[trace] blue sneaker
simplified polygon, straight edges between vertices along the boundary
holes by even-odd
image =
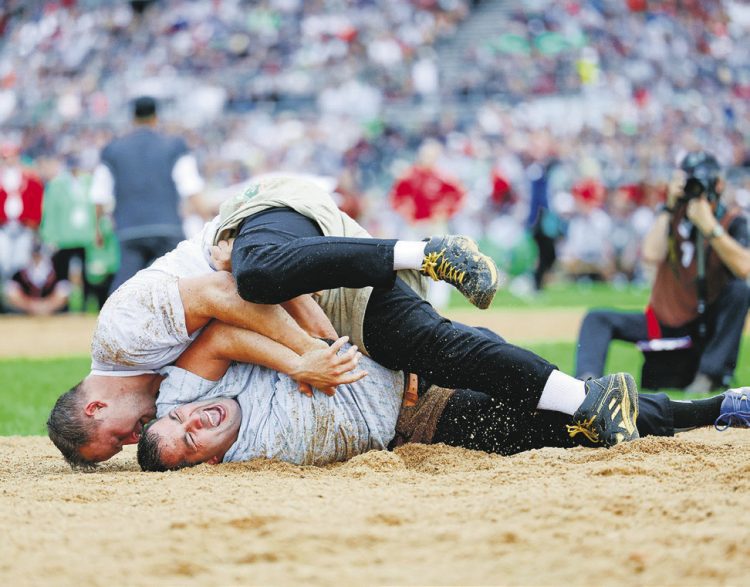
[[[716,420],[714,425],[717,430],[723,431],[731,426],[750,427],[750,387],[744,387],[742,388],[727,390],[724,394],[724,399],[721,404],[719,417]]]

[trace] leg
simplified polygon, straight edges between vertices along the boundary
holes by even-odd
[[[710,377],[713,382],[728,385],[735,370],[742,333],[750,301],[750,290],[744,281],[738,280],[732,280],[725,287],[718,298],[709,309],[707,317],[709,324],[709,337],[700,360],[698,371]]]
[[[648,335],[645,315],[641,313],[628,313],[600,310],[594,310],[587,314],[582,323],[578,339],[578,347],[576,363],[576,377],[583,377],[589,376],[600,377],[603,373],[610,340],[624,340],[630,342],[647,339]]]
[[[210,274],[180,279],[178,283],[179,290],[185,313],[185,323],[189,335],[208,323],[212,319],[260,333],[301,354],[322,344],[306,334],[284,309],[277,305],[254,304],[239,297],[234,279],[229,272],[216,272]]]
[[[535,289],[540,292],[544,286],[544,278],[546,274],[552,267],[556,259],[555,243],[554,239],[550,238],[544,234],[541,228],[540,222],[535,229],[533,236],[538,248],[538,256],[537,265],[534,274]]]
[[[508,344],[490,340],[486,336],[455,327],[399,280],[392,286],[394,241],[379,241],[372,239],[338,239],[322,238],[316,225],[301,215],[287,210],[273,210],[245,219],[232,252],[232,264],[242,299],[267,303],[289,299],[302,293],[335,287],[375,286],[366,309],[363,327],[365,343],[373,359],[392,369],[409,370],[448,388],[469,387],[506,401],[517,400],[525,410],[532,411],[538,405],[547,381],[556,368],[531,352]],[[629,387],[624,401],[620,389],[612,388],[603,392],[618,394],[617,405],[629,400],[633,392]],[[489,294],[495,284],[493,265],[487,268]],[[468,246],[464,248],[467,258],[482,257]],[[622,413],[632,414],[630,406],[622,403]],[[607,431],[605,442],[610,443],[616,438]],[[492,296],[481,296],[482,301],[489,302]],[[582,383],[568,378],[581,386],[581,398],[584,394]]]
[[[537,435],[525,434],[527,423],[535,417],[531,414],[525,416],[503,405],[484,393],[460,389],[453,394],[438,421],[433,442],[439,443],[492,453],[507,455],[543,446],[541,438]],[[564,423],[571,419],[560,414],[562,422],[558,428],[564,431]],[[570,447],[575,444],[571,441]]]
[[[533,353],[510,344],[494,340],[476,329],[462,325],[456,325],[439,315],[429,303],[423,300],[400,279],[392,289],[374,288],[365,314],[364,327],[365,343],[373,359],[389,368],[413,372],[438,385],[450,388],[468,388],[487,393],[499,401],[521,401],[524,410],[533,411],[536,407],[546,382],[555,367]]]
[[[659,436],[673,436],[675,431],[675,417],[673,407],[674,402],[664,393],[650,394],[642,392],[639,396],[639,413],[637,421],[637,426],[641,436],[646,436],[650,435]]]
[[[578,445],[566,431],[565,425],[570,423],[571,417],[556,412],[540,411],[526,415],[498,402],[486,394],[468,390],[457,390],[448,402],[438,422],[433,442],[493,453],[508,455],[528,450],[549,447],[569,448]],[[682,415],[681,411],[689,408],[674,407],[679,403],[690,404],[694,402],[674,402],[664,394],[644,394],[639,397],[639,413],[637,424],[643,435],[673,436],[675,431],[675,413],[683,422],[683,428],[712,424],[718,413],[718,407],[723,396],[719,396],[714,408],[701,411],[693,409],[690,416]]]
[[[424,242],[385,240],[365,238],[324,237],[314,221],[290,209],[278,208],[252,215],[242,223],[232,251],[232,268],[241,298],[258,303],[280,303],[307,293],[333,288],[392,287],[397,269],[420,269],[434,280],[447,282],[455,287],[475,306],[485,309],[489,306],[498,288],[498,274],[494,262],[479,251],[471,239],[460,236],[433,237]]]
[[[145,266],[144,258],[140,239],[129,239],[120,241],[120,248],[121,256],[120,266],[114,278],[110,287],[110,294],[113,292]]]
[[[242,225],[232,250],[232,266],[241,298],[258,303],[281,303],[303,294],[336,287],[356,288],[370,286],[391,287],[395,279],[393,268],[393,248],[396,240],[362,239],[323,237],[317,223],[302,215],[285,207],[258,213],[246,219]]]

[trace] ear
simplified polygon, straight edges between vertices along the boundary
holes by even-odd
[[[94,416],[98,410],[104,407],[108,407],[106,403],[96,400],[95,400],[88,403],[84,408],[84,413],[88,416]]]
[[[208,464],[215,465],[221,462],[221,460],[219,456],[214,456],[204,462],[206,462]]]

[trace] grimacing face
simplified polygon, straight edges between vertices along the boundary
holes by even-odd
[[[151,425],[148,432],[158,434],[161,460],[166,467],[172,468],[182,464],[193,465],[206,462],[218,463],[236,440],[241,422],[241,410],[237,402],[230,398],[213,398],[215,399],[194,402],[177,407]]]
[[[96,423],[90,441],[80,449],[80,454],[86,459],[97,462],[107,460],[122,450],[123,445],[137,443],[143,430],[144,425],[154,418],[156,413],[155,402],[152,398],[134,394],[124,394],[120,397],[100,402],[95,414]]]

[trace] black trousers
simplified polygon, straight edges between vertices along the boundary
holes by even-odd
[[[571,417],[562,413],[550,411],[535,411],[529,414],[521,414],[511,406],[507,406],[484,393],[462,389],[456,391],[449,400],[438,422],[433,442],[505,455],[546,447],[569,448],[581,444],[567,434],[565,425],[571,423]],[[639,394],[639,413],[636,423],[640,435],[674,436],[674,422],[671,401],[666,394]]]
[[[99,283],[93,283],[89,281],[85,268],[86,256],[84,247],[58,250],[53,256],[52,259],[53,266],[58,277],[67,280],[70,278],[70,268],[72,259],[76,258],[80,260],[83,286],[84,310],[85,308],[85,303],[91,295],[95,296],[98,308],[102,307],[108,296],[109,288],[112,276]]]
[[[119,240],[121,256],[120,266],[110,286],[110,294],[137,272],[149,266],[153,261],[174,249],[184,238],[179,236],[155,236],[142,238],[124,239]]]
[[[715,302],[708,307],[706,315],[707,333],[706,341],[700,350],[700,360],[696,366],[698,371],[709,376],[716,382],[729,383],[735,370],[743,328],[750,301],[750,290],[744,281],[734,279],[727,284]],[[597,310],[588,313],[584,319],[579,333],[576,372],[577,376],[591,375],[597,377],[601,375],[604,369],[608,348],[612,339],[633,342],[648,339],[645,314]],[[693,336],[693,340],[698,340],[698,322],[693,321],[677,329],[662,325],[663,337]]]
[[[438,422],[432,442],[506,455],[544,447],[557,447],[566,448],[577,446],[578,442],[569,436],[565,425],[571,423],[571,416],[554,411],[536,411],[526,413],[511,402],[502,402],[484,393],[459,388],[449,400]],[[674,415],[670,398],[665,394],[639,394],[639,413],[636,424],[641,435],[674,436]],[[478,328],[482,335],[495,340],[503,340],[500,336],[486,328]]]
[[[502,341],[492,340],[474,328],[452,322],[442,317],[394,274],[393,269],[393,240],[339,238],[324,237],[315,222],[289,209],[282,208],[265,211],[247,218],[241,225],[232,253],[233,271],[241,298],[255,303],[279,303],[301,294],[338,287],[358,288],[374,286],[364,317],[364,342],[371,357],[388,368],[412,372],[440,386],[451,388],[469,388],[514,405],[525,414],[534,412],[545,383],[555,367],[533,353]]]

